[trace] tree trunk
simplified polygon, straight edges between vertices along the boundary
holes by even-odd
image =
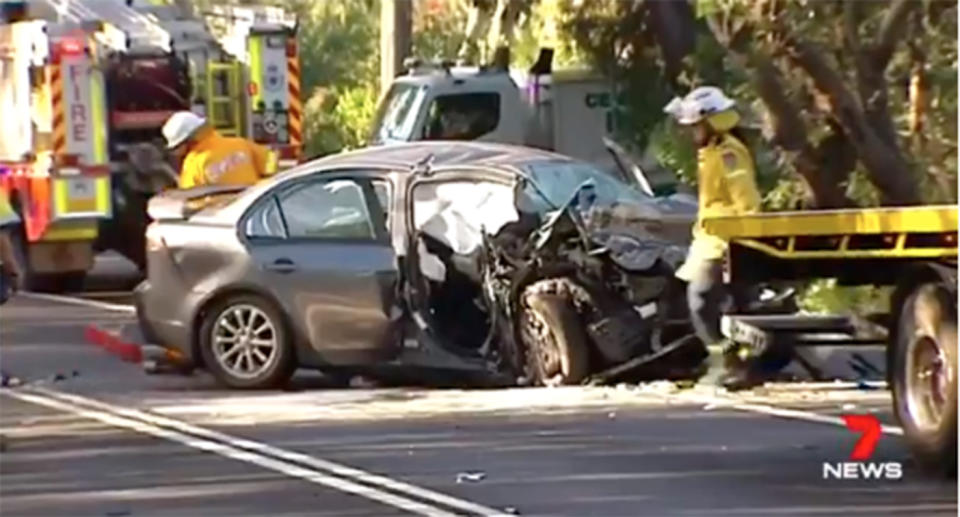
[[[920,203],[920,195],[916,179],[896,145],[889,145],[870,122],[853,95],[843,82],[842,78],[824,59],[820,51],[811,44],[788,35],[785,39],[789,57],[811,77],[817,89],[828,97],[831,114],[840,125],[855,148],[873,183],[880,190],[883,203],[889,205],[911,205]]]
[[[670,82],[676,86],[677,81],[684,69],[684,59],[695,51],[697,29],[694,13],[689,4],[670,0],[649,0],[644,3],[648,20],[664,61],[666,73]]]
[[[881,24],[875,43],[859,52],[855,55],[859,93],[866,120],[875,131],[878,137],[887,145],[894,148],[899,148],[896,131],[888,109],[888,94],[885,73],[897,43],[903,36],[912,9],[919,3],[915,0],[896,0],[889,8]]]

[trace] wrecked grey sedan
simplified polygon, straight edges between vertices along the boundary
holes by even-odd
[[[433,142],[366,149],[312,161],[244,190],[214,187],[168,192],[150,200],[151,224],[147,231],[147,278],[135,292],[138,319],[146,340],[170,350],[167,355],[187,367],[204,366],[226,385],[238,388],[275,387],[285,382],[296,368],[313,368],[334,374],[387,371],[454,373],[454,378],[484,378],[506,383],[571,384],[634,363],[662,362],[672,342],[690,333],[683,325],[668,332],[670,305],[683,305],[682,290],[671,289],[673,269],[685,254],[671,239],[687,237],[696,211],[687,203],[647,196],[592,165],[557,154],[522,147],[466,142]]]

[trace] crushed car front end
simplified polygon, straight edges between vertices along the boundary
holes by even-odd
[[[514,370],[524,382],[543,385],[574,384],[592,380],[609,381],[627,377],[672,377],[689,374],[703,359],[703,346],[695,339],[687,317],[684,286],[673,274],[686,255],[685,245],[663,239],[663,233],[647,231],[659,222],[654,216],[632,224],[617,215],[625,210],[623,204],[598,203],[594,184],[589,181],[579,187],[539,225],[531,221],[509,225],[486,240],[484,247],[484,290],[489,306],[495,307],[503,366]]]

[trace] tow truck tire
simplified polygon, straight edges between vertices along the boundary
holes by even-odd
[[[230,295],[214,305],[205,315],[199,331],[200,349],[205,366],[216,379],[226,386],[237,389],[273,389],[281,387],[290,379],[296,368],[295,355],[287,326],[283,317],[273,304],[259,296],[248,294]],[[225,356],[230,347],[226,345],[221,346],[215,336],[234,338],[242,335],[242,327],[237,317],[244,318],[252,332],[253,338],[259,343],[273,342],[273,347],[259,347],[257,356],[250,348],[250,356],[241,363],[232,367],[226,365],[234,362],[236,355]],[[245,368],[257,362],[262,362],[262,367]],[[240,373],[245,369],[254,370],[246,373]],[[231,333],[231,328],[239,331]],[[263,330],[256,332],[261,326]],[[265,356],[267,360],[260,361]]]
[[[525,346],[528,374],[534,385],[551,386],[580,384],[589,374],[589,357],[586,334],[580,323],[580,318],[571,303],[565,298],[556,294],[543,293],[529,296],[526,306],[519,314],[522,340]]]
[[[898,324],[892,357],[892,385],[895,413],[904,431],[905,439],[921,467],[933,473],[950,476],[957,474],[957,312],[955,296],[948,287],[940,283],[925,283],[916,287],[905,300],[899,312]]]

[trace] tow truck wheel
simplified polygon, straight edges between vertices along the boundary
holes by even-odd
[[[919,286],[909,295],[900,310],[896,340],[893,352],[892,375],[894,406],[908,444],[921,465],[928,470],[949,475],[956,474],[957,458],[957,313],[955,297],[945,285],[928,282]]]
[[[527,306],[520,311],[520,331],[525,350],[527,361],[528,374],[535,385],[550,386],[579,384],[586,378],[589,372],[587,343],[584,331],[579,324],[580,318],[567,299],[555,294],[538,294],[527,297]]]
[[[207,312],[200,329],[200,346],[205,366],[222,384],[239,389],[270,389],[279,387],[289,380],[295,369],[295,358],[284,320],[272,304],[258,296],[250,295],[235,295],[227,298]]]

